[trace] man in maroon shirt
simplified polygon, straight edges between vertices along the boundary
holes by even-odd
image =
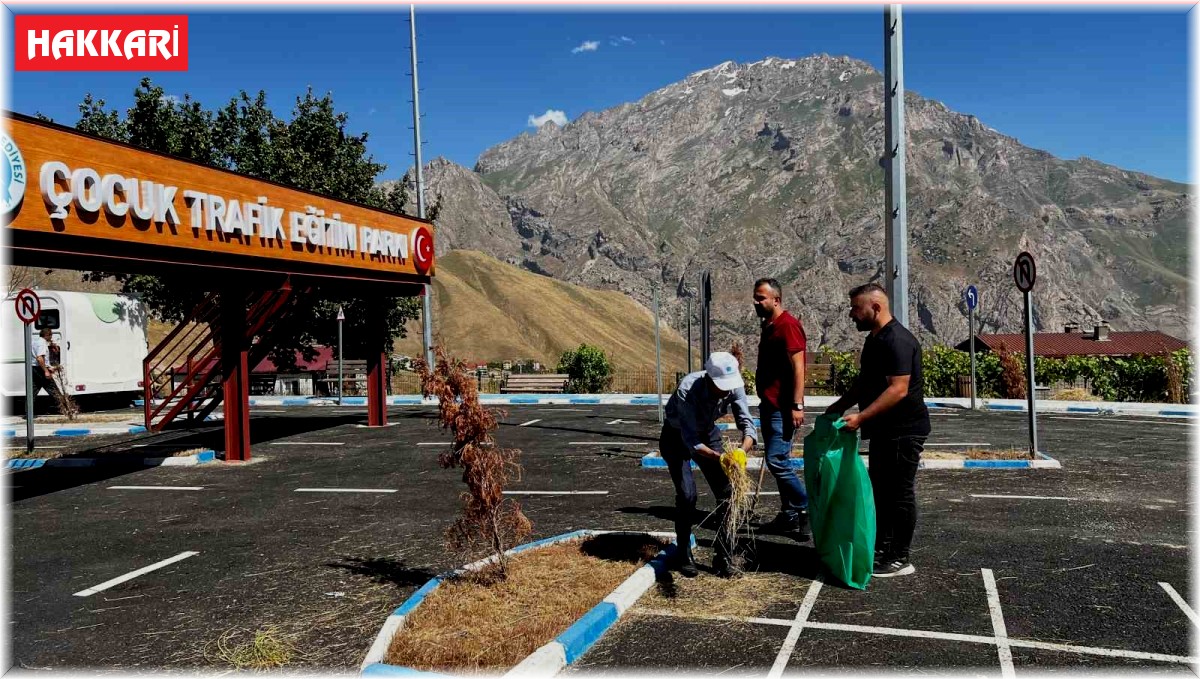
[[[756,281],[753,295],[755,310],[762,323],[756,375],[756,386],[760,401],[760,425],[763,434],[766,464],[777,481],[781,502],[781,512],[765,528],[791,534],[798,540],[808,540],[807,504],[808,499],[804,486],[791,464],[792,435],[804,424],[804,376],[806,349],[806,337],[800,322],[782,307],[782,287],[776,279],[765,278]]]

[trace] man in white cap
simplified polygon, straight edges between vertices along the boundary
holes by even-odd
[[[665,420],[660,437],[660,454],[667,464],[676,492],[676,529],[678,549],[673,565],[686,577],[695,577],[697,570],[690,546],[697,497],[696,486],[690,463],[695,461],[720,504],[719,528],[716,535],[713,567],[719,576],[728,577],[736,572],[724,527],[732,487],[720,464],[722,437],[716,421],[732,409],[743,437],[741,447],[748,451],[757,443],[757,432],[752,420],[738,360],[729,352],[714,352],[709,357],[704,370],[685,375],[665,408]]]

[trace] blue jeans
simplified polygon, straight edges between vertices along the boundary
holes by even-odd
[[[807,508],[808,498],[804,485],[790,464],[790,456],[793,436],[795,432],[790,412],[783,413],[764,400],[759,407],[761,427],[764,443],[766,464],[777,482],[781,503],[781,511],[791,520],[799,519],[799,513]]]

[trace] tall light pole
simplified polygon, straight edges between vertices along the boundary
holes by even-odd
[[[410,42],[414,143],[416,174],[416,196],[419,218],[425,219],[426,215],[421,147],[420,116],[419,107],[418,64],[415,23],[415,5],[410,5]],[[431,371],[434,367],[432,341],[432,286],[425,284],[422,298],[423,344],[426,364]]]
[[[908,274],[905,163],[905,144],[902,10],[899,4],[885,6],[884,17],[885,56],[884,68],[885,146],[882,162],[885,170],[885,217],[886,251],[884,279],[893,314],[899,323],[908,327]]]

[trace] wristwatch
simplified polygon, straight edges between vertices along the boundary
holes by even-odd
[[[792,406],[792,410],[795,411],[803,411],[804,408],[802,404],[793,404]]]

